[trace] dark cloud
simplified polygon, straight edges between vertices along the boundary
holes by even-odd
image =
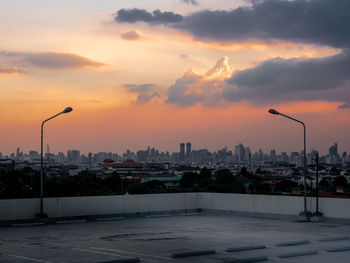
[[[22,70],[15,67],[1,67],[0,65],[0,74],[23,74],[26,72]]]
[[[182,0],[184,3],[193,5],[197,6],[198,4],[199,3],[195,0]]]
[[[318,100],[329,101],[350,102],[350,52],[347,50],[337,55],[324,58],[302,59],[287,59],[277,58],[264,62],[253,68],[237,72],[227,81],[230,85],[223,89],[222,96],[227,100],[233,102],[247,101],[257,104],[262,104],[288,102],[300,100]]]
[[[350,109],[350,103],[345,103],[343,104],[337,107],[340,109]]]
[[[236,9],[228,11],[214,11],[206,10],[197,12],[185,17],[182,22],[174,25],[178,29],[189,32],[198,39],[204,40],[230,42],[231,41],[262,40],[268,41],[276,39],[294,42],[311,43],[327,45],[335,47],[350,47],[350,37],[348,25],[350,25],[350,17],[348,13],[350,9],[350,0],[296,0],[292,1],[280,0],[266,0],[264,1],[253,1],[250,7],[240,7]]]
[[[122,9],[118,10],[114,17],[115,21],[119,23],[128,23],[143,22],[151,24],[164,24],[175,23],[179,22],[184,18],[180,15],[172,12],[161,12],[160,10],[156,10],[151,13],[143,9],[139,9],[135,8],[133,9]]]
[[[141,34],[135,30],[130,30],[132,31],[125,32],[122,34],[121,35],[122,38],[128,40],[137,40],[142,38]]]
[[[76,54],[66,53],[57,53],[53,52],[41,53],[35,53],[13,52],[1,52],[0,55],[9,58],[7,59],[17,60],[23,62],[32,66],[48,68],[72,68],[95,67],[99,67],[106,66],[106,64],[96,61],[90,59]]]
[[[124,87],[130,92],[135,93],[138,95],[136,100],[135,103],[139,105],[144,104],[149,102],[153,99],[157,97],[159,98],[160,96],[158,92],[154,90],[158,88],[158,86],[157,85],[149,83],[145,84],[140,84],[142,85],[133,84],[125,84]]]

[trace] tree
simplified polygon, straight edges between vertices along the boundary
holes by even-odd
[[[196,186],[198,184],[200,177],[200,175],[196,173],[190,172],[186,173],[185,172],[180,181],[180,186],[183,188],[188,188]]]
[[[323,190],[328,190],[330,189],[330,185],[329,181],[325,178],[322,178],[320,182],[319,183],[320,188]]]
[[[114,170],[111,175],[104,180],[103,183],[105,187],[107,193],[113,194],[117,194],[120,191],[121,187],[121,180],[119,175]]]
[[[330,170],[330,174],[333,175],[340,175],[340,168],[339,170],[336,166],[332,166]]]
[[[205,167],[201,169],[200,173],[200,177],[203,178],[211,178],[211,171],[207,168]]]
[[[345,188],[347,185],[347,179],[343,176],[338,176],[334,178],[333,183],[333,184],[336,188],[337,186],[341,186]]]
[[[227,169],[224,169],[216,171],[216,183],[219,184],[231,185],[232,184],[235,182],[235,179],[232,173]]]
[[[212,182],[211,176],[211,172],[208,168],[204,167],[200,172],[200,178],[198,184],[198,186],[202,188],[202,190],[206,190],[208,187]]]
[[[289,180],[284,180],[282,181],[277,184],[276,185],[274,190],[276,191],[285,192],[292,192],[292,189],[298,185],[296,182],[293,182]]]
[[[247,177],[248,176],[248,172],[246,168],[247,167],[242,167],[240,173],[241,176]]]

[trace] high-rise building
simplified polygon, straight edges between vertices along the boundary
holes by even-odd
[[[240,162],[244,162],[245,158],[245,149],[244,147],[241,143],[235,146],[235,155],[237,155],[239,163]]]
[[[184,160],[185,158],[185,144],[184,143],[180,143],[180,160]]]
[[[333,146],[332,145],[329,149],[329,155],[332,156],[337,156],[338,154],[338,147],[337,143],[334,143]]]
[[[191,149],[191,143],[189,142],[187,143],[186,144],[186,156],[190,156],[192,150]]]
[[[70,150],[68,151],[67,152],[67,158],[68,162],[77,163],[81,162],[80,161],[80,151],[78,150]]]
[[[270,160],[271,162],[275,162],[276,160],[276,152],[273,148],[270,152]]]

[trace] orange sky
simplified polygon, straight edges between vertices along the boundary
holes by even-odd
[[[178,151],[180,142],[192,142],[193,149],[206,148],[216,150],[226,145],[231,149],[240,142],[254,150],[261,148],[266,151],[274,148],[278,151],[299,151],[302,147],[302,129],[297,124],[267,113],[270,107],[304,120],[308,128],[308,149],[315,148],[326,154],[331,143],[338,141],[340,150],[350,151],[350,143],[347,137],[350,131],[348,112],[336,109],[342,102],[310,101],[291,102],[277,105],[262,105],[254,106],[249,102],[221,102],[214,106],[197,105],[188,107],[166,104],[168,89],[191,68],[203,79],[195,84],[200,94],[202,86],[212,83],[226,85],[225,79],[221,73],[211,77],[205,75],[221,57],[227,56],[231,67],[228,77],[240,70],[253,67],[262,62],[275,57],[286,58],[302,58],[325,57],[340,53],[338,49],[323,46],[275,41],[270,43],[256,42],[238,43],[202,42],[187,34],[162,26],[150,26],[142,23],[130,25],[113,23],[111,14],[124,6],[119,2],[112,10],[105,0],[95,13],[93,4],[80,12],[78,8],[70,11],[77,16],[64,22],[56,13],[69,2],[63,1],[56,11],[45,6],[38,8],[24,4],[16,14],[16,5],[7,3],[8,15],[4,14],[4,7],[0,10],[3,14],[0,27],[1,40],[0,52],[0,152],[11,153],[19,146],[25,151],[32,149],[39,150],[41,121],[61,111],[67,106],[73,107],[73,112],[48,122],[45,128],[45,141],[54,152],[79,149],[84,153],[102,151],[122,152],[127,149],[136,150],[152,145],[164,151]],[[125,87],[126,84],[140,85],[152,84],[157,95],[147,103],[135,103],[139,94]],[[203,1],[200,7],[175,4],[169,1],[161,5],[186,13],[203,7],[212,8],[210,1]],[[123,39],[121,35],[136,29],[141,37],[136,40]],[[63,64],[58,65],[47,60],[57,55],[64,59]],[[25,8],[32,8],[33,13],[24,14]],[[230,3],[221,0],[223,8]]]

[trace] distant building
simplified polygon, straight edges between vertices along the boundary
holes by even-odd
[[[245,149],[244,147],[241,143],[235,146],[235,155],[239,156],[238,157],[238,161],[240,162],[244,162],[245,160]]]
[[[182,162],[185,158],[185,144],[184,143],[180,143],[180,159]]]
[[[190,155],[192,150],[191,149],[191,144],[189,141],[186,145],[186,156],[189,157]]]
[[[71,150],[67,151],[67,160],[68,162],[76,164],[80,162],[80,151],[78,150]]]

